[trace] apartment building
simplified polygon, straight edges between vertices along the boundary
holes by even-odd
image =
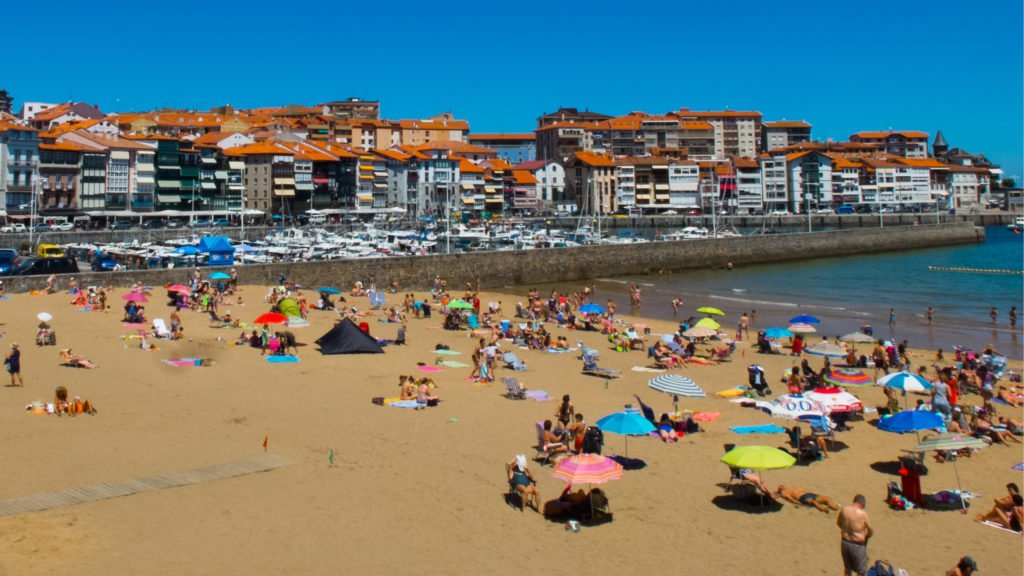
[[[883,153],[912,158],[928,158],[928,134],[924,132],[903,130],[904,131],[867,131],[855,133],[849,137],[850,142],[878,145]]]
[[[106,154],[106,179],[105,196],[103,206],[103,210],[131,210],[141,212],[152,211],[154,206],[155,170],[153,163],[156,151],[154,145],[105,133],[94,134],[86,130],[77,130],[62,134],[60,141],[77,144]]]
[[[0,90],[0,114],[12,114],[13,98],[7,90]]]
[[[586,151],[581,151],[574,154],[565,165],[566,181],[566,188],[569,198],[574,201],[581,211],[588,214],[610,214],[618,210],[619,204],[616,194],[616,161],[607,155]]]
[[[597,123],[611,119],[613,117],[603,114],[589,111],[589,110],[580,111],[575,108],[560,108],[554,112],[542,114],[537,120],[537,127],[540,128],[554,124],[565,123]]]
[[[259,142],[223,151],[225,156],[244,162],[244,185],[246,196],[246,207],[262,211],[269,214],[293,214],[292,201],[295,197],[294,182],[294,153],[282,146],[267,142]]]
[[[547,209],[565,202],[565,168],[560,164],[551,160],[534,160],[513,165],[514,170],[528,170],[537,180],[536,191],[538,206],[541,210]]]
[[[469,132],[469,125],[467,121],[454,119],[451,113],[445,113],[423,120],[400,120],[392,125],[392,130],[399,131],[398,142],[402,145],[416,146],[437,141],[451,141],[464,142]],[[376,146],[382,146],[379,142]]]
[[[350,97],[343,100],[334,101],[325,103],[319,106],[325,109],[327,114],[338,120],[361,119],[379,119],[380,102],[375,100],[363,100],[357,97]]]
[[[575,153],[583,151],[591,151],[594,147],[594,131],[601,128],[596,124],[587,124],[566,122],[547,124],[535,130],[536,142],[536,160],[553,160],[564,163],[573,157]]]
[[[374,149],[373,153],[384,159],[387,176],[387,186],[389,197],[389,205],[405,209],[407,216],[418,216],[423,211],[419,203],[417,171],[410,169],[412,155],[396,149]],[[467,164],[473,164],[466,161]],[[480,182],[482,187],[482,178]]]
[[[508,207],[520,212],[528,210],[532,211],[536,211],[539,206],[537,196],[537,189],[538,179],[528,170],[522,170],[512,169],[512,189],[510,194],[511,202]]]
[[[40,154],[38,133],[36,129],[0,119],[0,210],[8,213],[29,212],[28,205],[32,194],[36,169]]]
[[[736,192],[734,208],[736,214],[743,214],[760,213],[764,208],[764,197],[761,176],[760,163],[755,159],[751,158],[733,157],[731,162],[736,184]]]
[[[480,133],[476,134],[470,134],[468,139],[470,144],[494,150],[498,157],[502,158],[513,165],[535,160],[536,151],[536,136],[532,133]]]
[[[784,121],[764,122],[762,130],[762,149],[768,151],[811,141],[811,124],[804,121]]]
[[[486,204],[485,187],[486,183],[485,176],[487,169],[464,158],[459,158],[460,176],[459,184],[460,190],[460,205],[464,211],[475,211],[484,209]],[[497,200],[502,200],[501,195],[491,195]]]
[[[712,126],[714,135],[714,159],[721,160],[734,156],[755,157],[760,153],[762,120],[762,115],[755,111],[692,111],[686,108],[682,108],[672,114],[684,120],[702,120],[707,122]]]

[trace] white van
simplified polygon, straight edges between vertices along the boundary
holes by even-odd
[[[327,219],[326,215],[322,214],[311,214],[308,221],[310,225],[322,225],[326,224]]]

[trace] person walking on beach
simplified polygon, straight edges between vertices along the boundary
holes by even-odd
[[[869,562],[867,552],[867,545],[869,540],[873,535],[873,530],[866,512],[866,498],[858,493],[854,498],[852,505],[843,506],[838,515],[837,524],[841,533],[841,553],[844,566],[844,575],[856,574],[860,576],[864,576],[867,572]]]
[[[991,320],[991,321],[994,326],[997,322],[998,315],[996,307],[991,307],[989,313]]]
[[[1009,312],[1009,327],[1011,330],[1015,330],[1017,321],[1017,311],[1016,306],[1012,306]]]
[[[894,328],[896,323],[896,317],[895,312],[893,308],[890,308],[889,312],[888,321],[888,325],[890,328]]]
[[[21,374],[20,359],[21,355],[19,347],[17,343],[12,343],[10,346],[11,350],[7,355],[4,362],[7,370],[11,376],[11,381],[10,386],[22,386],[24,385]]]

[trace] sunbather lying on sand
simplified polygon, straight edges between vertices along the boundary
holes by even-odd
[[[782,498],[795,504],[800,504],[808,506],[812,506],[827,513],[831,510],[839,510],[839,506],[829,497],[812,493],[798,487],[779,485],[777,492]]]
[[[59,355],[62,362],[70,366],[91,369],[96,368],[96,365],[82,356],[72,353],[70,348],[60,350]]]
[[[59,416],[66,413],[73,417],[78,414],[82,413],[95,414],[97,411],[90,400],[82,400],[77,396],[72,400],[68,400],[68,392],[65,386],[60,386],[55,389],[54,412]]]

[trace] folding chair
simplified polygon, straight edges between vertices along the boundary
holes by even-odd
[[[559,447],[564,447],[563,443],[546,443],[544,433],[544,426],[543,422],[536,422],[535,426],[537,435],[537,443],[536,447],[537,453],[533,459],[541,463],[552,463],[552,456],[560,453],[564,454],[567,452],[558,450]]]
[[[510,399],[519,399],[521,400],[526,398],[526,390],[516,378],[509,376],[503,378],[503,381],[506,387],[506,397]]]

